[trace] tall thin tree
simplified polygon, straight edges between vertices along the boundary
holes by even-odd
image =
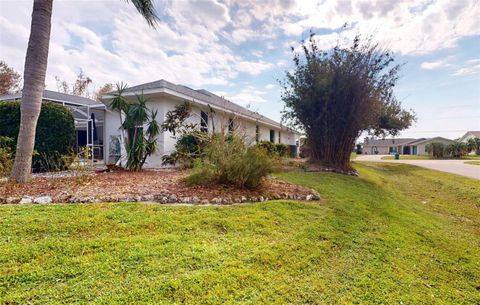
[[[11,179],[20,183],[24,183],[30,179],[32,158],[35,142],[36,126],[40,112],[48,59],[51,25],[51,20],[53,4],[53,0],[34,0],[32,16],[31,29],[25,61],[24,74],[24,85],[22,93],[21,116],[21,120],[16,151],[14,164],[11,175]],[[153,0],[125,0],[131,2],[151,27],[155,27],[156,22],[158,18],[153,4]]]

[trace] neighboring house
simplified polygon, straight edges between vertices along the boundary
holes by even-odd
[[[480,139],[480,131],[467,131],[459,140],[459,142],[467,143],[470,139],[476,138]],[[473,150],[468,154],[480,154],[480,150],[478,151]]]
[[[433,138],[422,138],[416,139],[412,138],[382,139],[368,139],[363,143],[361,144],[363,149],[363,154],[390,154],[397,153],[407,155],[429,155],[425,150],[427,144],[433,143],[438,143],[451,144],[455,141],[441,137],[435,137]]]
[[[197,90],[181,85],[177,85],[164,80],[160,80],[131,87],[124,92],[124,96],[129,100],[135,100],[137,94],[143,93],[148,100],[147,106],[158,112],[157,120],[162,123],[168,111],[173,110],[175,106],[187,101],[192,103],[192,114],[187,122],[197,124],[198,128],[209,132],[234,131],[245,136],[250,144],[265,140],[277,143],[283,143],[289,145],[293,149],[298,149],[298,142],[300,134],[268,118],[203,89]],[[105,115],[105,162],[116,162],[120,156],[124,154],[125,149],[121,140],[120,123],[120,116],[118,112],[107,108]],[[162,156],[174,152],[176,140],[170,132],[164,132],[157,137],[158,147],[157,151],[147,159],[145,166],[153,168],[162,166]],[[104,96],[102,99],[107,106],[109,103],[109,96]],[[213,116],[210,109],[214,110]]]
[[[467,140],[474,138],[479,138],[480,140],[480,131],[467,131],[459,140],[459,141],[465,143],[469,141]]]
[[[428,144],[435,143],[442,143],[446,145],[452,144],[456,142],[454,141],[446,138],[440,137],[436,137],[432,138],[423,138],[404,144],[409,146],[412,155],[428,155],[430,154],[426,152],[426,147]]]
[[[364,143],[361,144],[364,154],[390,154],[395,153],[406,154],[410,154],[410,151],[404,151],[404,145],[406,144],[417,139],[412,138],[399,138],[393,139],[366,139]]]
[[[93,147],[94,154],[95,159],[103,159],[104,120],[105,105],[101,103],[88,98],[62,93],[48,90],[44,90],[42,97],[43,101],[48,101],[60,104],[66,107],[72,112],[75,121],[76,139],[76,147],[77,151],[82,147],[86,146]],[[20,101],[22,96],[21,92],[13,94],[0,96],[0,101]]]

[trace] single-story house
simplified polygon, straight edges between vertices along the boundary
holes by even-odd
[[[423,138],[407,143],[404,145],[410,147],[410,154],[413,155],[428,155],[430,154],[426,152],[426,147],[428,144],[435,143],[442,143],[446,145],[452,144],[456,142],[454,141],[446,138],[440,137],[436,137],[432,138]]]
[[[404,150],[404,144],[415,140],[417,139],[412,138],[401,138],[379,139],[368,139],[368,137],[362,145],[363,153],[366,154],[390,154],[395,153],[406,154],[410,154],[410,152]]]
[[[137,94],[143,93],[148,100],[147,106],[158,112],[157,117],[158,122],[162,123],[167,112],[174,109],[176,105],[189,101],[192,105],[192,116],[188,119],[190,123],[197,124],[198,128],[210,132],[219,132],[223,130],[233,130],[244,136],[251,145],[264,140],[289,145],[291,149],[298,153],[300,133],[290,129],[275,121],[203,89],[197,90],[181,85],[174,84],[164,80],[160,80],[128,88],[124,94],[127,100],[135,100]],[[74,114],[76,134],[76,149],[86,146],[93,148],[94,153],[91,159],[102,160],[106,163],[115,162],[126,152],[121,140],[120,121],[119,112],[109,109],[109,95],[103,96],[101,103],[88,98],[47,90],[43,91],[43,100],[61,104],[68,108]],[[162,156],[171,153],[175,148],[176,140],[170,132],[164,132],[157,137],[158,148],[154,155],[146,160],[145,167],[155,168],[162,166]],[[15,94],[0,96],[0,101],[12,101],[21,99],[21,92]],[[213,109],[214,115],[210,114]]]
[[[397,153],[405,155],[429,155],[425,149],[427,144],[434,143],[438,143],[451,144],[455,141],[441,137],[435,137],[433,138],[421,138],[417,139],[411,138],[406,138],[374,139],[366,139],[364,143],[361,144],[364,154],[390,154]]]
[[[467,131],[459,140],[459,141],[465,143],[469,141],[467,140],[474,138],[479,138],[480,140],[480,131]]]
[[[458,140],[461,142],[466,143],[471,139],[477,138],[480,139],[480,131],[468,131]],[[480,154],[480,150],[477,151],[473,150],[472,151],[468,153],[473,154]]]
[[[289,145],[293,149],[298,150],[300,134],[267,117],[243,107],[204,89],[195,90],[186,86],[175,84],[162,79],[160,80],[131,87],[124,92],[124,96],[129,100],[135,101],[137,94],[143,93],[148,100],[147,104],[150,109],[157,111],[157,118],[160,124],[168,111],[173,110],[175,106],[187,101],[192,104],[192,114],[187,122],[197,124],[198,128],[211,132],[234,130],[244,136],[251,145],[263,140]],[[121,141],[120,116],[118,112],[108,108],[110,96],[106,95],[102,99],[106,106],[105,117],[105,131],[104,136],[106,140],[104,144],[105,162],[116,162],[124,152],[123,142]],[[157,151],[146,160],[145,166],[153,168],[162,166],[162,156],[174,152],[176,140],[171,132],[164,132],[157,137],[158,145]],[[214,115],[210,114],[213,109]]]
[[[76,141],[75,148],[78,152],[81,147],[88,146],[93,148],[94,154],[92,155],[96,160],[103,159],[104,151],[103,145],[104,133],[104,121],[105,105],[100,102],[84,97],[67,94],[49,90],[43,90],[42,100],[61,104],[66,107],[72,112],[75,121]],[[0,96],[0,101],[20,101],[22,96],[21,91],[13,94],[5,95]]]

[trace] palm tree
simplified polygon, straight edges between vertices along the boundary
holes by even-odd
[[[160,132],[160,127],[156,119],[157,111],[150,110],[147,106],[148,101],[145,97],[143,93],[136,95],[137,101],[127,102],[122,93],[126,90],[127,86],[123,84],[117,84],[117,90],[113,95],[110,106],[113,110],[117,110],[120,114],[120,120],[123,140],[127,153],[126,167],[132,171],[140,171],[146,161],[147,157],[154,153],[157,148],[157,143],[156,138]],[[147,127],[144,133],[145,126]]]
[[[474,154],[480,155],[480,138],[475,137],[468,140],[467,145],[469,154],[472,151],[476,153]]]
[[[38,119],[40,113],[47,66],[50,36],[53,0],[34,0],[32,16],[31,31],[29,39],[25,62],[24,73],[24,85],[22,93],[21,114],[21,119],[14,164],[11,175],[11,179],[19,183],[23,183],[29,180],[31,172],[32,157],[35,141],[36,126]],[[153,4],[153,0],[125,0],[131,2],[151,27],[155,27],[156,22],[158,18]]]

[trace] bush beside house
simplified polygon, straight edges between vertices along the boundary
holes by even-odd
[[[265,148],[257,146],[249,147],[243,142],[241,138],[235,135],[231,135],[215,134],[205,147],[203,157],[196,160],[192,172],[186,179],[187,183],[192,185],[199,184],[228,184],[243,188],[253,189],[258,187],[266,176],[271,173],[274,167],[275,159],[270,156]]]
[[[66,157],[72,154],[75,142],[75,131],[74,118],[71,112],[65,107],[61,105],[49,102],[43,102],[36,129],[35,146],[35,151],[32,162],[32,167],[34,171],[41,171],[60,170],[64,169],[69,165]],[[10,148],[13,153],[16,146],[18,133],[20,126],[20,102],[12,102],[0,102],[0,136],[11,138]]]
[[[4,136],[0,136],[0,177],[8,175],[11,170],[13,163],[13,158],[12,147],[13,139],[9,137]]]
[[[426,145],[425,150],[435,158],[448,158],[446,157],[460,158],[468,154],[469,148],[467,144],[460,142],[455,142],[451,144],[446,144],[438,142],[433,142]]]
[[[273,143],[269,141],[261,141],[256,145],[259,147],[265,149],[270,156],[273,156],[286,157],[291,154],[291,150],[289,146],[285,144],[281,143]]]

